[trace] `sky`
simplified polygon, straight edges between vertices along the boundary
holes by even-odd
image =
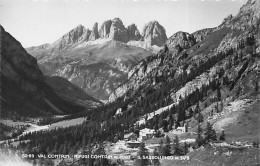
[[[235,15],[238,13],[239,9],[248,0],[0,0],[0,24],[25,47],[35,46],[47,43],[52,43],[71,30],[80,24],[91,30],[95,22],[98,22],[99,27],[104,21],[117,17],[121,19],[126,27],[134,22],[141,33],[142,32],[144,25],[150,21],[156,20],[165,28],[167,36],[168,37],[179,31],[183,31],[191,33],[199,29],[215,27],[221,24],[224,18],[230,14]]]

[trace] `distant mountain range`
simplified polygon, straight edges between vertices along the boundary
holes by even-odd
[[[128,71],[142,59],[153,54],[152,52],[157,52],[167,39],[165,29],[156,21],[151,21],[145,26],[142,35],[138,30],[136,25],[132,24],[127,27],[124,26],[122,21],[118,18],[114,18],[113,20],[108,20],[103,23],[99,30],[96,22],[91,30],[87,29],[81,25],[72,30],[53,43],[51,44],[44,44],[40,46],[27,48],[28,53],[32,55],[36,58],[41,69],[44,75],[53,76],[55,75],[63,77],[84,90],[91,95],[101,100],[107,100],[110,93],[126,80]]]

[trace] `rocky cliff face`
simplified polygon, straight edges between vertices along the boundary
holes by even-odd
[[[196,43],[199,43],[200,42],[207,37],[210,33],[215,32],[213,31],[217,28],[204,28],[206,29],[199,30],[191,34],[194,36]]]
[[[241,7],[239,13],[235,16],[230,15],[226,18],[224,19],[222,24],[218,27],[220,28],[226,26],[232,28],[230,29],[239,30],[247,30],[256,28],[256,24],[257,26],[259,24],[260,12],[259,13],[260,6],[260,2],[257,0],[249,0],[246,4]]]
[[[102,24],[100,28],[99,33],[100,38],[108,38],[110,33],[110,29],[112,22],[111,20],[108,20],[106,21]]]
[[[219,27],[211,29],[204,29],[191,34],[183,32],[178,32],[170,37],[167,41],[167,44],[171,50],[170,53],[166,53],[162,49],[156,56],[148,57],[136,65],[129,73],[127,82],[115,90],[110,96],[109,100],[114,101],[119,98],[121,98],[125,101],[133,101],[129,104],[134,107],[135,103],[143,102],[145,96],[165,86],[174,86],[173,90],[168,90],[171,97],[174,102],[178,102],[180,97],[182,98],[196,90],[196,87],[200,88],[202,84],[207,85],[209,81],[215,78],[216,74],[221,70],[226,70],[221,68],[238,57],[235,55],[242,54],[248,57],[238,62],[235,60],[235,64],[239,65],[240,70],[245,65],[247,60],[254,61],[248,69],[255,66],[259,63],[259,42],[259,18],[256,13],[260,13],[256,10],[258,2],[249,0],[247,4],[242,7],[237,15],[233,18],[225,19],[224,22]],[[183,75],[188,75],[194,72],[197,77],[190,78],[191,74],[189,77],[190,83],[187,82],[183,84],[184,88],[177,87],[177,80],[183,78]],[[230,72],[228,77],[239,77],[237,74],[237,69],[231,67],[229,70]],[[211,63],[206,70],[198,69],[202,66]],[[204,79],[207,74],[207,70],[212,70],[208,76],[208,79]],[[219,58],[221,54],[225,54],[229,58]],[[251,74],[256,75],[258,69],[256,67]],[[255,57],[254,60],[249,60],[253,53]],[[232,52],[232,51],[239,49],[236,53]],[[244,42],[247,43],[246,51]],[[201,78],[201,83],[196,82]],[[176,82],[171,82],[176,78]],[[196,83],[192,83],[193,78]],[[200,73],[197,71],[206,71]],[[242,26],[243,31],[240,30]],[[215,62],[212,62],[213,58]],[[166,82],[169,82],[169,85]]]
[[[108,20],[103,23],[99,31],[99,34],[100,38],[110,38],[114,40],[119,41],[126,43],[130,41],[139,41],[142,37],[142,36],[137,28],[138,27],[134,24],[129,25],[127,28],[124,25],[121,19],[119,18],[115,18],[112,20]],[[154,33],[152,32],[148,32],[149,30],[152,31],[153,31],[157,34],[154,35],[158,37],[157,38],[153,37],[153,40],[156,41],[157,42],[152,42],[153,44],[154,45],[160,44],[157,46],[161,46],[165,41],[165,31],[161,34],[162,29],[165,29],[161,26],[156,27],[154,28],[156,29],[149,29],[148,31],[147,29],[147,33]],[[159,25],[158,21],[155,25]],[[152,43],[150,42],[149,42],[150,45]],[[148,38],[148,34],[146,37]],[[159,30],[155,30],[158,29],[159,28]],[[162,37],[160,36],[163,35]]]
[[[143,35],[143,40],[147,42],[152,46],[154,45],[161,46],[164,44],[167,39],[166,33],[164,27],[161,26],[158,21],[152,21],[145,25],[145,26],[143,30],[142,37]]]
[[[176,46],[180,46],[183,49],[187,49],[191,47],[196,44],[196,39],[193,37],[195,36],[186,32],[178,32],[173,35],[167,40],[167,44],[170,49],[176,47]]]
[[[90,35],[89,32],[89,30],[87,30],[81,25],[78,26],[69,32],[67,34],[63,36],[52,44],[53,50],[58,51],[66,49],[76,44],[77,43],[81,43],[88,40]],[[49,48],[48,47],[44,47],[47,48]],[[50,45],[48,45],[49,46],[50,48]]]
[[[1,96],[2,108],[1,106],[2,113],[7,114],[11,111],[15,111],[19,114],[35,115],[44,114],[48,112],[58,114],[71,113],[85,110],[84,108],[63,99],[56,94],[45,82],[43,75],[38,66],[35,58],[28,54],[18,41],[13,38],[10,34],[5,31],[3,27],[0,27],[1,33],[1,69]]]
[[[122,21],[118,18],[116,18],[112,20],[112,24],[111,24],[109,37],[114,40],[118,41],[127,42],[129,39],[127,30],[124,26]]]
[[[166,43],[169,48],[171,53],[173,57],[175,57],[181,53],[182,53],[182,56],[178,57],[181,59],[187,55],[187,52],[185,52],[196,44],[201,42],[203,40],[215,30],[217,28],[207,28],[205,29],[199,30],[191,34],[190,34],[186,32],[182,32],[180,31],[174,34],[170,37],[167,39]],[[201,45],[197,45],[198,49],[200,46]]]
[[[141,39],[142,37],[138,29],[137,30],[137,26],[134,24],[132,24],[127,27],[129,39],[130,41],[134,40],[132,41],[137,41]]]
[[[98,23],[95,23],[92,29],[89,39],[91,42],[91,40],[95,40],[99,38],[98,29]]]

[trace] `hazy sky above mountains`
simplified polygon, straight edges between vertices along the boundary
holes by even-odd
[[[247,0],[177,0],[66,0],[1,0],[0,4],[1,10],[0,24],[19,41],[21,42],[24,47],[35,46],[47,43],[52,43],[66,33],[80,24],[91,30],[95,22],[98,22],[100,28],[103,21],[117,17],[121,18],[125,26],[135,23],[137,26],[140,32],[142,32],[143,26],[151,20],[157,20],[166,29],[167,37],[169,37],[178,31],[185,31],[191,33],[199,29],[218,26],[223,20],[226,17],[230,14],[236,15],[242,5],[246,3]]]

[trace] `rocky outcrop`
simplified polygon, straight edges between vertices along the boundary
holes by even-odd
[[[178,45],[179,46],[183,49],[187,49],[191,47],[196,44],[196,40],[193,35],[190,34],[186,32],[180,32],[182,31],[178,32],[172,35],[167,41],[168,42],[166,42],[169,48],[173,48]]]
[[[149,75],[152,71],[159,67],[160,63],[160,61],[158,61],[157,56],[150,56],[144,59],[132,68],[128,73],[128,78],[126,82],[118,87],[114,92],[110,94],[109,99],[110,102],[114,101],[118,98],[124,96],[128,91],[135,92],[138,88],[140,85],[144,85],[151,82],[149,82],[149,81],[148,74],[151,78],[152,77],[155,77],[156,75]]]
[[[36,59],[26,52],[26,51],[18,41],[12,37],[9,33],[5,32],[4,28],[0,26],[1,34],[0,33],[1,41],[1,73],[1,94],[0,94],[2,102],[1,110],[3,114],[7,115],[9,111],[15,111],[19,114],[35,116],[45,114],[48,112],[58,114],[71,113],[85,110],[83,108],[75,104],[69,102],[59,97],[45,82],[43,75],[38,66]]]
[[[128,40],[132,41],[131,40],[137,41],[141,39],[142,37],[138,29],[137,30],[137,26],[134,24],[132,24],[127,27],[128,33]]]
[[[100,28],[99,33],[100,38],[108,38],[110,33],[110,27],[111,29],[112,21],[110,20],[105,21],[103,24],[102,24]]]
[[[95,23],[93,27],[90,35],[89,40],[95,40],[99,38],[98,27],[98,23]]]
[[[129,25],[126,29],[125,26],[123,24],[122,20],[118,18],[114,18],[113,20],[108,20],[103,23],[99,31],[99,37],[102,38],[110,38],[114,40],[126,43],[126,42],[131,41],[136,41],[140,40],[142,36],[141,35],[135,24],[133,24]]]
[[[86,41],[88,37],[86,31],[86,29],[81,25],[78,26],[66,34],[62,36],[59,40],[55,41],[52,45],[52,47],[58,50],[62,50],[68,47],[68,46],[75,45],[73,44],[77,43],[81,41],[82,42]]]
[[[143,35],[143,40],[150,44],[152,46],[154,45],[161,46],[166,43],[167,38],[166,33],[164,27],[160,25],[158,21],[152,21],[145,25],[145,26],[143,30],[142,37]]]
[[[190,48],[196,44],[200,42],[204,39],[210,34],[216,30],[216,28],[208,28],[200,30],[199,30],[191,34],[188,34],[190,33],[180,31],[174,34],[168,39],[166,43],[171,51],[173,56],[176,56],[182,52]]]
[[[90,35],[91,35],[91,31],[88,29],[86,29],[83,34],[79,40],[80,42],[78,43],[82,43],[88,41],[89,41]]]
[[[196,43],[200,42],[201,41],[206,38],[209,34],[213,32],[216,28],[204,28],[206,29],[199,30],[191,34],[194,36]]]
[[[122,20],[118,18],[114,18],[112,21],[112,25],[111,23],[109,38],[110,38],[117,41],[126,42],[129,40],[128,36],[128,32],[126,28],[124,26]]]
[[[241,7],[238,14],[235,16],[230,15],[226,18],[222,21],[224,22],[217,28],[223,28],[224,26],[229,27],[232,29],[239,30],[247,30],[256,28],[256,25],[259,25],[260,13],[260,1],[258,0],[248,0],[246,4]]]

